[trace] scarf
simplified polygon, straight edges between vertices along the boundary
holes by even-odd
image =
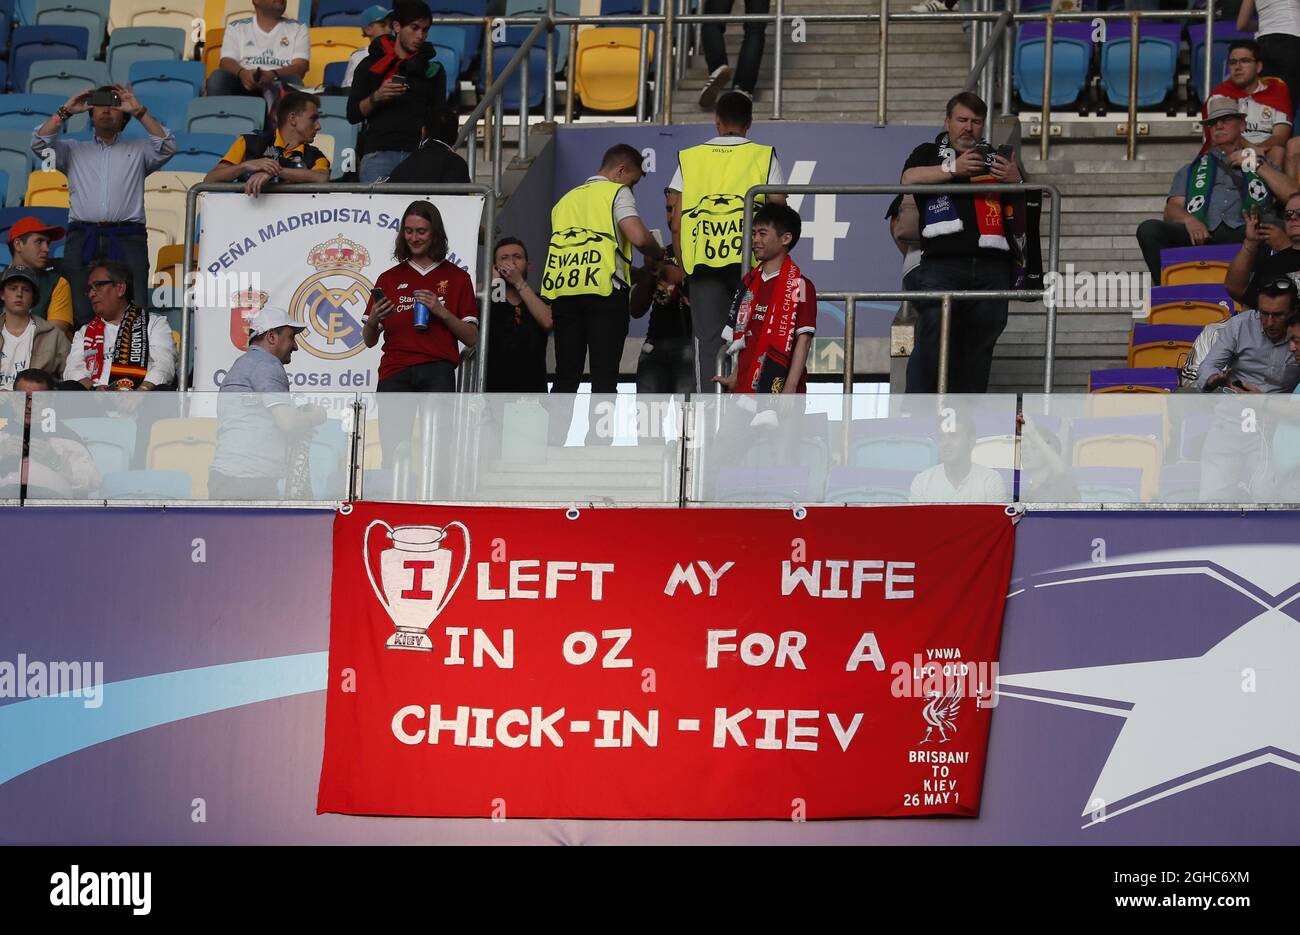
[[[1219,160],[1211,153],[1206,153],[1194,161],[1188,174],[1185,210],[1208,228],[1208,211]],[[1242,195],[1246,214],[1272,202],[1272,195],[1266,184],[1256,173],[1246,171],[1243,167],[1242,172],[1245,183],[1245,189]]]
[[[1003,203],[999,193],[986,193],[974,197],[976,220],[979,237],[978,245],[982,248],[1009,250],[1010,246],[1005,235]],[[922,198],[922,238],[931,238],[960,232],[965,229],[952,196],[946,194],[937,196],[930,196]],[[955,157],[956,153],[949,144],[949,137],[945,131],[938,139],[941,161]],[[986,174],[972,177],[970,182],[977,183],[996,182],[993,176]]]
[[[790,367],[792,351],[795,343],[795,319],[801,295],[802,276],[799,266],[787,254],[778,273],[774,294],[776,298],[761,322],[753,321],[755,292],[761,283],[762,266],[755,267],[745,276],[732,304],[724,337],[731,336],[728,352],[736,357],[737,377],[734,392],[781,393]]]
[[[397,73],[403,61],[396,53],[396,40],[391,36],[382,36],[375,40],[378,50],[372,45],[372,57],[377,50],[380,55],[368,69],[379,77],[380,84]],[[431,44],[425,43],[413,57],[417,64],[424,64],[424,78],[433,79],[442,65],[435,61],[436,51]]]
[[[121,390],[134,390],[142,383],[148,370],[149,360],[147,331],[148,313],[132,302],[128,307],[121,320],[110,363],[109,387]],[[102,373],[105,358],[104,351],[106,323],[97,316],[85,327],[84,348],[86,365],[93,382],[97,383]]]

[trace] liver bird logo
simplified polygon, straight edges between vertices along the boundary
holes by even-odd
[[[955,721],[959,713],[961,698],[960,685],[955,683],[942,694],[934,690],[928,692],[930,699],[923,708],[922,716],[927,725],[925,735],[920,744],[930,741],[935,730],[939,732],[939,743],[945,743],[949,741],[948,733],[956,731]]]

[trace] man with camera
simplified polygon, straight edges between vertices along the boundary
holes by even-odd
[[[977,95],[964,91],[949,99],[943,133],[932,143],[923,143],[910,154],[901,177],[902,184],[954,184],[952,195],[915,196],[920,215],[922,254],[920,265],[910,277],[908,286],[918,291],[1008,290],[1011,286],[1013,258],[1007,228],[1011,213],[1010,200],[998,194],[961,195],[959,186],[971,183],[1018,182],[1023,181],[1010,146],[994,151],[983,138],[987,106]],[[953,303],[947,391],[959,393],[983,393],[987,388],[994,347],[1007,322],[1008,303],[1005,299]],[[907,393],[937,393],[941,312],[940,300],[919,300],[914,303],[919,316],[914,348],[907,367]]]
[[[33,132],[32,151],[43,161],[53,154],[53,168],[67,174],[70,201],[69,226],[62,270],[71,288],[75,329],[90,323],[93,313],[87,294],[87,275],[94,262],[102,257],[124,263],[132,273],[131,296],[140,307],[148,304],[150,260],[145,222],[144,177],[162,167],[176,153],[175,135],[148,112],[129,89],[116,84],[76,94]],[[94,135],[91,140],[73,140],[63,134],[63,127],[75,114],[89,112]],[[144,140],[124,140],[120,135],[131,117],[138,119],[149,136]]]
[[[1243,136],[1247,124],[1236,100],[1217,94],[1207,100],[1205,124],[1210,136],[1210,149],[1176,173],[1161,218],[1144,221],[1137,230],[1137,239],[1154,280],[1160,282],[1160,250],[1175,247],[1242,243],[1246,235],[1245,218],[1252,213],[1263,223],[1279,226],[1273,198],[1287,199],[1298,187],[1278,167],[1257,156]]]
[[[435,57],[434,47],[425,41],[432,24],[432,14],[424,0],[399,0],[392,13],[398,29],[394,35],[381,35],[371,43],[369,55],[356,70],[348,97],[347,116],[350,123],[364,124],[358,140],[358,150],[361,157],[358,170],[359,182],[367,184],[387,178],[408,155],[418,150],[421,142],[428,135],[434,113],[447,106],[447,81],[455,81],[457,76],[448,76]]]
[[[268,116],[274,116],[273,108],[281,93],[283,80],[301,81],[309,66],[310,48],[309,31],[305,24],[284,17],[287,0],[251,0],[256,16],[235,20],[227,26],[223,39],[219,67],[206,79],[207,96],[227,95],[261,97],[267,102]]]

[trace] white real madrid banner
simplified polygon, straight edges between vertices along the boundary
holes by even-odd
[[[223,289],[199,290],[195,319],[194,390],[217,390],[232,362],[247,349],[247,324],[265,304],[285,307],[291,319],[307,326],[298,339],[299,348],[287,366],[293,389],[374,391],[381,346],[367,350],[362,339],[362,318],[376,277],[395,264],[393,253],[403,211],[418,196],[369,194],[272,194],[253,199],[241,193],[208,193],[199,198],[201,229],[198,270],[222,282],[239,282],[239,291],[220,305],[211,304]],[[441,213],[449,239],[449,260],[467,271],[478,288],[477,249],[484,199],[478,195],[428,196]]]

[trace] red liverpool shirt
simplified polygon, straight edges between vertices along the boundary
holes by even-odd
[[[410,367],[435,360],[443,360],[458,365],[460,361],[458,342],[448,327],[431,313],[428,328],[422,332],[414,328],[414,292],[424,289],[437,295],[449,312],[464,321],[478,324],[478,307],[472,281],[466,272],[449,261],[444,260],[423,274],[407,260],[378,276],[376,286],[397,309],[381,322],[383,341],[378,379],[382,380]]]
[[[780,276],[779,272],[770,278],[759,275],[754,297],[753,311],[747,327],[748,340],[737,361],[738,369],[744,370],[753,354],[757,353],[757,335],[761,334],[768,312],[779,299],[776,290]],[[795,338],[804,333],[815,334],[817,315],[817,303],[815,287],[811,281],[803,277],[804,293],[795,311]],[[808,361],[805,361],[805,369],[798,386],[798,392],[806,393]],[[747,388],[737,387],[735,392],[752,392]],[[809,348],[809,360],[812,355]]]

